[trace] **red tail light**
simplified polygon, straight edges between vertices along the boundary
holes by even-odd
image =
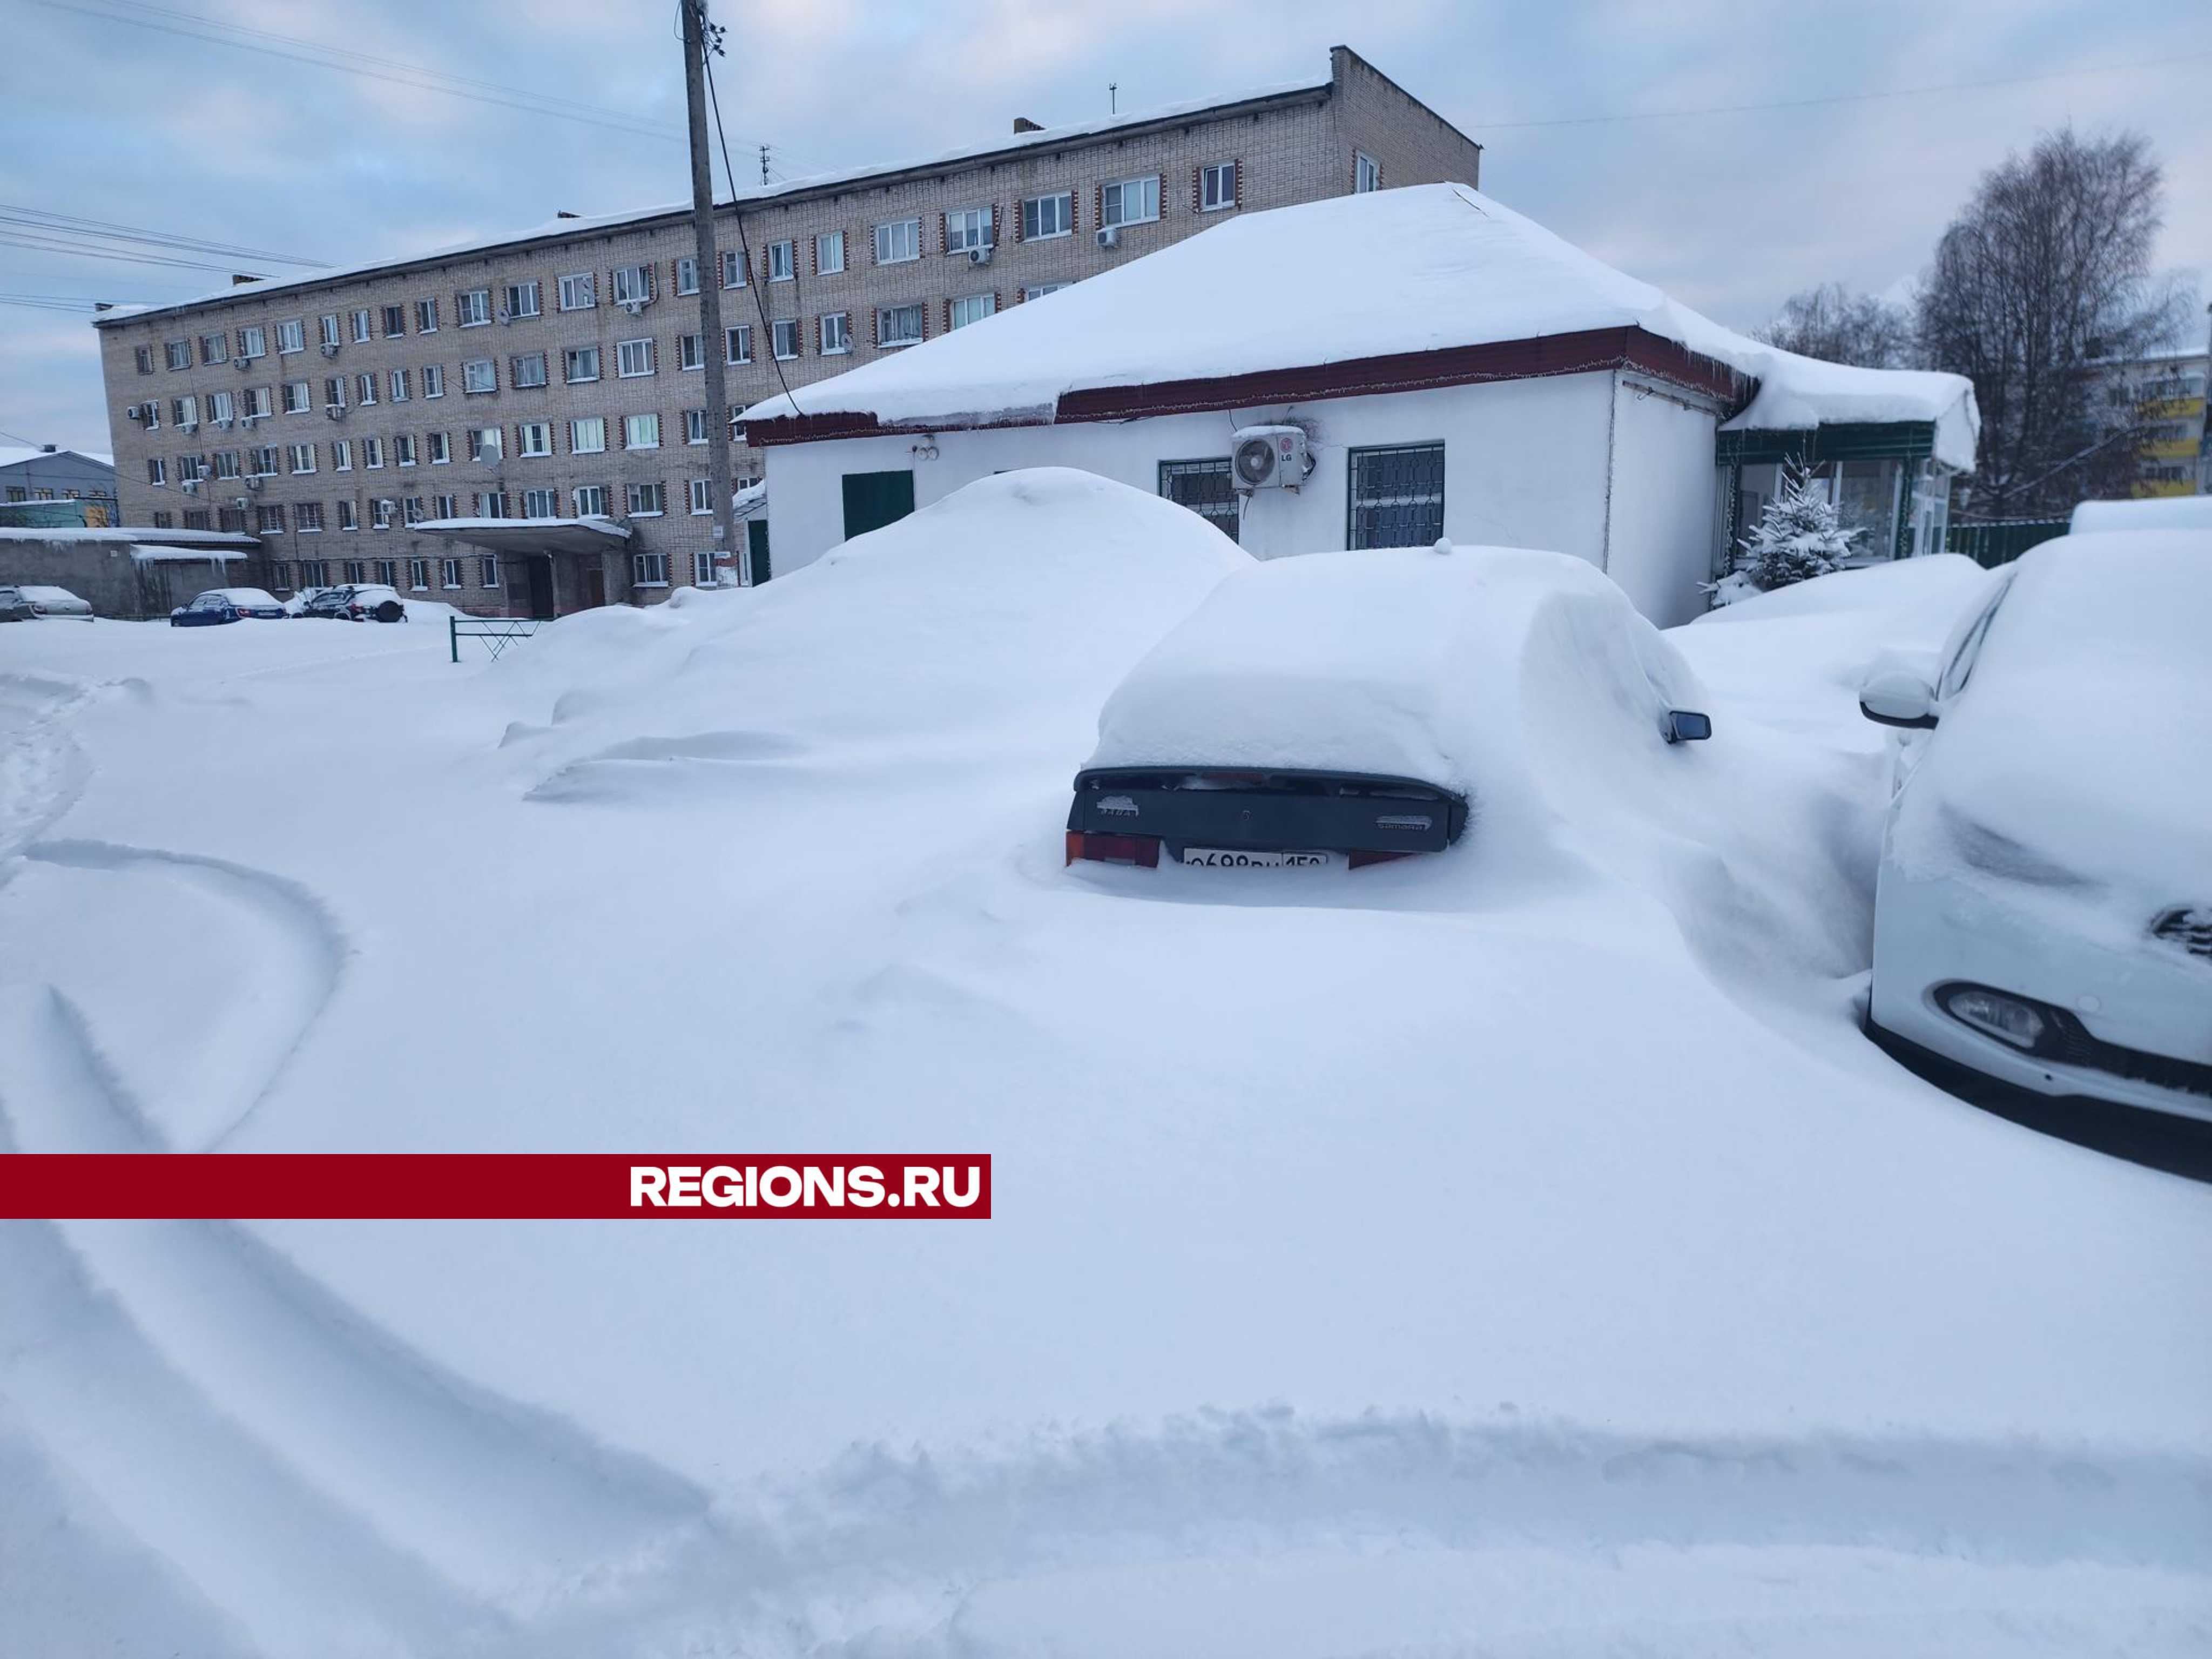
[[[1078,859],[1150,868],[1158,867],[1161,842],[1156,837],[1091,833],[1070,830],[1066,836],[1066,861],[1071,864]]]

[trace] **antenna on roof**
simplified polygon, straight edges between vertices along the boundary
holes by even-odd
[[[1118,82],[1109,82],[1109,114],[1118,113]]]
[[[770,184],[770,147],[766,142],[758,145],[761,179],[763,185]]]
[[[580,215],[574,212],[568,210],[556,210],[556,219],[564,220],[572,220],[580,218]]]

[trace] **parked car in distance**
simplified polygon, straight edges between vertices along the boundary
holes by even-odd
[[[1862,688],[1863,713],[1901,732],[1877,878],[1869,1033],[1905,1060],[1944,1061],[2038,1096],[2079,1102],[2090,1111],[2101,1101],[2212,1122],[2212,531],[2131,530],[2072,535],[2039,545],[1999,573],[1925,672],[1892,667]]]
[[[287,614],[283,605],[265,591],[256,588],[235,587],[204,591],[186,605],[171,611],[170,621],[172,627],[220,625],[247,619],[283,619]]]
[[[319,589],[309,595],[295,614],[303,617],[362,622],[398,623],[407,620],[406,605],[394,588],[379,584],[352,584]]]
[[[1231,574],[1124,678],[1101,714],[1099,749],[1076,777],[1066,836],[1066,858],[1157,868],[1163,860],[1207,870],[1354,868],[1449,848],[1468,830],[1478,780],[1468,773],[1483,722],[1516,717],[1483,706],[1483,674],[1528,641],[1496,637],[1524,624],[1499,618],[1544,616],[1555,600],[1605,641],[1600,650],[1628,683],[1608,739],[1654,750],[1711,735],[1706,715],[1673,707],[1658,686],[1680,659],[1601,572],[1560,554],[1438,544],[1438,548],[1317,554],[1267,562]]]
[[[51,585],[0,585],[0,621],[65,619],[91,621],[95,617],[91,604],[65,589]]]

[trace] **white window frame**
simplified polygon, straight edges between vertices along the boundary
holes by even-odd
[[[564,312],[593,309],[596,306],[596,273],[590,271],[565,274],[559,278],[559,308]]]
[[[669,587],[665,555],[659,551],[640,550],[633,554],[633,588],[659,588]],[[629,516],[659,516],[655,513],[634,514]]]
[[[1379,191],[1381,187],[1382,168],[1379,161],[1364,152],[1355,150],[1353,193],[1367,193]]]
[[[503,306],[510,319],[517,319],[539,317],[541,313],[542,296],[539,282],[536,279],[525,279],[505,284],[503,289]]]
[[[416,334],[426,334],[438,331],[438,301],[434,296],[418,299],[415,301]]]
[[[951,210],[945,214],[945,252],[950,255],[988,249],[993,247],[993,210],[989,206]]]
[[[625,518],[665,516],[665,511],[664,488],[659,481],[633,481],[625,485]],[[641,498],[659,503],[655,506],[641,507],[635,504]]]
[[[726,328],[726,365],[747,365],[753,361],[750,324],[739,324]],[[737,349],[732,349],[733,341]]]
[[[239,356],[249,360],[259,359],[266,355],[266,333],[262,325],[244,325],[239,330],[240,340]]]
[[[417,465],[419,452],[416,435],[411,433],[403,433],[393,435],[393,459],[396,466],[410,468]]]
[[[457,325],[463,328],[486,326],[493,321],[491,290],[487,287],[461,291],[456,294]]]
[[[295,319],[282,320],[276,325],[278,351],[280,356],[295,354],[303,351],[305,348],[303,319]]]
[[[1020,204],[1024,242],[1052,240],[1072,235],[1073,228],[1073,202],[1072,191],[1060,191],[1023,199]],[[1054,228],[1042,228],[1047,216],[1043,210],[1048,204],[1052,204]]]
[[[495,464],[504,460],[504,428],[500,425],[485,427],[467,428],[467,445],[469,459],[472,463],[488,459]]]
[[[1160,181],[1158,174],[1146,174],[1106,181],[1100,189],[1100,218],[1102,228],[1120,228],[1158,222],[1161,218]],[[1130,194],[1133,190],[1138,196],[1140,212],[1130,212]]]
[[[577,517],[608,517],[606,487],[603,484],[576,485],[572,490],[572,501]]]
[[[603,374],[603,354],[600,347],[592,344],[566,348],[563,352],[564,371],[564,384],[586,384],[600,380]],[[571,373],[576,356],[585,353],[590,354],[591,373],[580,375]]]
[[[879,265],[908,263],[921,258],[921,220],[918,216],[878,222],[873,228],[875,263]],[[899,252],[903,233],[911,236],[911,252]]]
[[[708,411],[703,409],[684,410],[684,440],[687,445],[702,445],[708,441]]]
[[[289,476],[307,476],[316,473],[316,446],[313,443],[293,443],[289,446],[287,459]]]
[[[722,277],[721,286],[726,289],[741,289],[747,285],[746,262],[742,252],[737,249],[721,250]]]
[[[336,348],[342,344],[341,319],[338,313],[322,313],[319,319],[319,344]]]
[[[846,311],[823,314],[818,320],[818,353],[823,356],[848,355],[851,349],[850,313]]]
[[[780,362],[795,361],[800,355],[800,337],[799,319],[772,319],[772,349],[775,359]],[[787,341],[789,350],[784,349]]]
[[[442,429],[434,429],[428,433],[430,465],[451,465],[450,434]]]
[[[543,389],[549,385],[550,367],[545,352],[516,354],[510,358],[510,385],[516,389]],[[526,365],[536,364],[538,378],[534,380],[525,380]]]
[[[704,364],[703,334],[697,331],[678,334],[679,371],[702,371]]]
[[[284,411],[288,414],[300,414],[311,412],[313,401],[313,388],[310,381],[289,381],[283,384],[284,399]]]
[[[518,458],[547,458],[554,454],[551,422],[544,421],[518,422]],[[532,447],[532,438],[538,440],[536,447]]]
[[[900,348],[920,343],[927,337],[927,302],[913,301],[897,305],[878,307],[877,327],[878,344],[885,349]],[[911,313],[917,321],[915,333],[892,337],[889,331],[890,319],[902,313]]]
[[[656,449],[661,447],[661,433],[658,411],[642,411],[625,415],[623,418],[623,447],[626,451]],[[637,434],[647,428],[638,423],[650,422],[650,440],[641,440]]]
[[[845,269],[845,234],[842,229],[817,234],[815,240],[816,275],[842,274]]]
[[[1038,300],[1072,286],[1072,283],[1062,281],[1025,286],[1024,289],[1024,303]]]
[[[955,330],[984,320],[995,314],[996,301],[994,293],[986,292],[981,294],[957,296],[950,301],[948,309],[948,326]]]
[[[445,395],[445,380],[443,366],[439,364],[425,364],[422,368],[423,380],[423,395],[426,399],[441,398]]]
[[[558,516],[558,489],[541,486],[525,489],[522,493],[523,518],[550,518]],[[543,510],[533,510],[533,504]]]
[[[1200,170],[1200,211],[1205,213],[1234,210],[1238,204],[1237,176],[1240,165],[1235,161],[1202,165]]]
[[[605,418],[602,416],[577,416],[569,420],[571,454],[602,453],[605,452],[607,435]],[[586,441],[582,428],[587,426],[596,428],[590,441]]]
[[[344,438],[332,440],[333,471],[348,473],[353,470],[352,450],[352,440]]]
[[[688,493],[690,514],[695,516],[711,514],[714,511],[711,492],[711,478],[694,478],[688,481]]]
[[[495,358],[465,360],[463,363],[465,395],[480,395],[495,392],[498,390],[496,362]],[[483,384],[477,384],[478,369],[483,371]]]
[[[767,248],[767,265],[769,282],[787,282],[795,280],[795,240],[781,239],[769,243]]]
[[[639,264],[613,269],[611,295],[614,304],[648,302],[653,298],[651,264]]]
[[[676,264],[675,293],[680,296],[696,295],[700,290],[699,268],[696,255],[678,256]]]
[[[651,336],[617,342],[617,379],[651,377],[655,373],[653,343]],[[634,361],[641,361],[642,367],[632,368],[626,365]]]
[[[374,337],[374,316],[370,309],[356,308],[350,312],[350,328],[352,342],[356,343],[368,343]]]

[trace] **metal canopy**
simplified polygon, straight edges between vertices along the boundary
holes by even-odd
[[[450,538],[499,552],[514,554],[562,553],[599,553],[618,549],[631,538],[628,526],[598,518],[567,519],[556,517],[489,520],[463,519],[419,521],[409,528],[415,533]]]

